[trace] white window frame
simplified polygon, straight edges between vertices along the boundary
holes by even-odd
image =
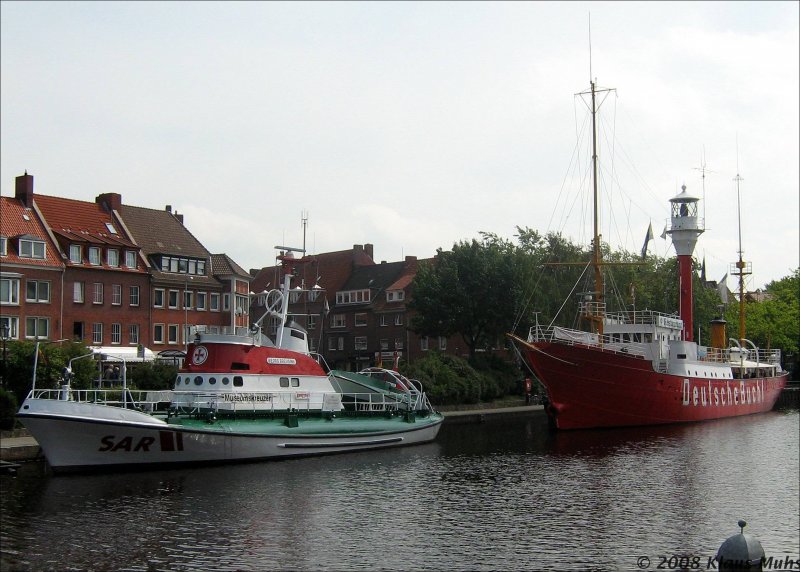
[[[79,244],[70,244],[69,249],[69,261],[75,264],[80,264],[83,262],[82,253],[82,246]]]
[[[90,265],[97,266],[101,265],[101,248],[94,246],[90,246],[88,249],[88,261]]]
[[[354,327],[366,327],[368,324],[368,320],[367,313],[356,313],[354,316]]]
[[[179,324],[168,324],[167,329],[167,344],[177,345],[179,342],[179,336],[180,328]]]
[[[130,324],[128,327],[129,344],[139,344],[139,324]]]
[[[439,336],[438,339],[438,346],[440,351],[446,351],[447,347],[447,338],[443,336]]]
[[[401,313],[397,313],[396,315],[395,313],[394,324],[396,326],[402,326],[404,321],[404,315]]]
[[[368,347],[368,340],[367,336],[354,336],[354,351],[366,351]]]
[[[19,316],[0,316],[0,328],[4,324],[8,326],[8,335],[10,339],[19,339]]]
[[[103,341],[103,323],[99,322],[93,322],[92,325],[92,344],[98,344],[102,345]]]
[[[26,302],[35,303],[49,303],[51,294],[51,285],[50,281],[38,280],[26,280],[26,296],[25,298]],[[34,292],[31,296],[31,287],[33,287]]]
[[[419,338],[420,344],[420,350],[423,351],[428,351],[429,347],[429,341],[428,336],[423,336]]]
[[[156,323],[153,327],[153,344],[164,344],[165,324],[161,323]]]
[[[207,311],[207,300],[208,296],[207,292],[199,292],[199,290],[196,294],[196,311]]]
[[[209,307],[210,311],[215,312],[220,312],[220,293],[211,292],[209,296]]]
[[[103,282],[94,282],[93,285],[93,304],[99,305],[103,304]]]
[[[330,321],[331,325],[330,328],[346,328],[346,314],[333,314]]]
[[[153,298],[153,307],[158,308],[163,308],[165,299],[165,290],[162,288],[155,288]],[[159,296],[161,300],[160,305],[158,302]]]
[[[167,305],[169,309],[178,309],[178,303],[180,299],[180,290],[169,290],[168,293]]]
[[[26,330],[25,335],[26,339],[48,339],[50,330],[50,319],[46,317],[32,316],[26,316]]]
[[[46,245],[44,241],[40,239],[26,238],[21,237],[19,240],[19,258],[40,259],[46,259]]]
[[[85,283],[77,281],[73,283],[73,303],[85,303]]]
[[[0,256],[6,256],[8,252],[8,246],[7,248],[8,240],[6,236],[0,236]]]
[[[8,305],[19,305],[20,297],[20,286],[21,281],[20,277],[4,276],[0,278],[0,303]]]
[[[118,284],[112,284],[112,305],[117,306],[122,305],[122,285]]]
[[[112,249],[108,248],[106,254],[106,262],[108,266],[113,267],[120,267],[120,253],[118,249]]]
[[[136,285],[131,285],[133,286],[129,286],[129,306],[136,307],[140,306],[140,287]]]
[[[136,251],[126,250],[125,253],[125,266],[128,268],[137,268],[137,260]]]
[[[121,323],[111,323],[111,345],[117,345],[121,344]]]

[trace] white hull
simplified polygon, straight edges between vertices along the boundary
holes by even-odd
[[[192,463],[216,463],[263,460],[326,454],[418,444],[434,440],[441,425],[441,417],[438,422],[398,423],[391,428],[377,419],[375,431],[336,433],[337,423],[341,428],[344,421],[335,420],[327,433],[302,433],[299,427],[288,431],[271,422],[277,430],[272,433],[234,433],[209,425],[208,429],[170,425],[159,419],[140,412],[101,405],[63,401],[27,399],[19,415],[40,445],[52,468],[56,471],[122,466],[150,466]]]

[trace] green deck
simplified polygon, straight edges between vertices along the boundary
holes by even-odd
[[[437,412],[424,415],[418,413],[409,419],[403,413],[393,416],[360,414],[356,415],[338,415],[330,419],[317,415],[295,415],[252,417],[220,417],[210,423],[203,418],[181,416],[168,419],[170,425],[198,431],[238,434],[267,435],[349,435],[405,432],[437,424],[443,420],[443,416]]]

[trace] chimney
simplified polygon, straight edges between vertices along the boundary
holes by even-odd
[[[99,204],[109,210],[115,210],[119,211],[122,205],[122,196],[118,193],[104,193],[97,196],[95,200],[97,204]]]
[[[167,204],[165,208],[166,212],[171,213],[172,211],[172,206]]]
[[[33,204],[34,193],[33,188],[33,176],[27,174],[26,170],[24,175],[16,177],[15,186],[15,198],[23,203],[26,208],[31,208]]]
[[[178,214],[176,211],[174,215],[178,221],[182,224],[184,223],[184,215],[182,214]]]
[[[358,253],[363,252],[364,248],[363,249],[363,245],[358,244],[354,244],[353,247],[353,249],[354,253]]]
[[[365,244],[364,247],[365,252],[369,255],[370,258],[373,258],[373,245],[371,244]]]

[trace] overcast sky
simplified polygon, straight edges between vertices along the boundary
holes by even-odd
[[[587,199],[578,197],[576,183],[587,175],[586,155],[575,156],[576,142],[585,127],[585,106],[577,95],[595,77],[600,87],[615,88],[601,103],[602,236],[614,246],[639,252],[649,223],[656,233],[649,251],[663,256],[675,253],[659,236],[668,215],[668,202],[685,182],[690,193],[702,198],[707,227],[694,254],[706,260],[709,278],[721,279],[737,256],[736,173],[740,173],[744,258],[754,263],[750,289],[785,276],[799,264],[799,2],[553,2],[342,2],[175,2],[1,2],[1,194],[13,196],[14,178],[26,170],[35,177],[35,192],[90,201],[103,192],[119,192],[126,204],[161,209],[168,204],[184,215],[187,228],[213,253],[226,253],[247,270],[274,264],[274,245],[302,246],[301,212],[308,212],[307,248],[310,253],[348,249],[354,244],[373,243],[376,260],[397,261],[410,254],[424,259],[487,230],[511,240],[518,226],[561,231],[578,242],[589,240]],[[591,12],[591,76],[588,29]],[[707,167],[704,191],[700,167]]]

